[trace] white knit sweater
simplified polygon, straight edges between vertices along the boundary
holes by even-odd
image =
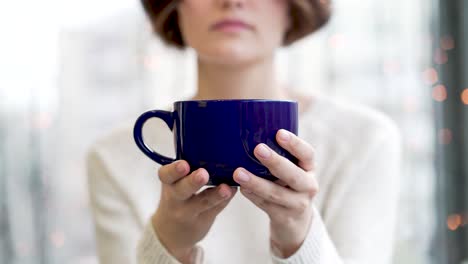
[[[197,264],[235,264],[258,264],[269,263],[280,264],[389,263],[392,255],[393,237],[396,220],[401,147],[400,135],[394,122],[381,113],[366,107],[319,95],[308,110],[300,115],[299,136],[307,141],[315,148],[317,168],[316,173],[321,190],[314,199],[315,214],[306,239],[299,250],[287,259],[280,259],[269,247],[269,218],[239,192],[233,199],[226,209],[219,215],[207,236],[199,244]],[[136,146],[132,137],[133,121],[116,130],[96,142],[89,152],[88,165],[90,198],[95,222],[97,245],[100,262],[106,264],[147,264],[151,263],[172,264],[180,263],[170,255],[159,241],[149,222],[150,217],[157,207],[160,193],[160,185],[157,175],[158,165],[142,154]],[[159,122],[147,124],[145,139],[158,151],[168,156],[174,156],[172,134],[164,123]]]

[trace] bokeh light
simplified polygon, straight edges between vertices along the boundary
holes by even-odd
[[[434,57],[434,62],[437,64],[444,64],[448,62],[448,56],[446,51],[439,48],[435,50]]]
[[[452,131],[450,129],[446,128],[439,130],[438,139],[439,137],[439,143],[443,145],[447,145],[451,143],[453,138]]]
[[[52,243],[56,248],[60,248],[64,246],[65,242],[65,235],[63,231],[57,230],[53,232],[49,235],[50,240]]]
[[[432,67],[427,69],[423,72],[423,80],[429,85],[433,85],[438,82],[439,79],[437,71]]]
[[[450,50],[454,49],[455,45],[455,44],[454,40],[452,36],[448,35],[449,36],[443,36],[445,37],[441,38],[440,45],[442,49],[447,51]]]
[[[462,93],[461,95],[461,99],[464,104],[467,105],[468,105],[468,88],[465,88]]]
[[[454,231],[458,229],[462,223],[462,219],[461,215],[457,214],[453,214],[453,215],[448,216],[447,221],[447,227],[452,231]]]
[[[438,85],[433,88],[433,90],[432,95],[433,99],[439,102],[442,102],[446,100],[447,98],[447,90],[445,86],[443,85]]]

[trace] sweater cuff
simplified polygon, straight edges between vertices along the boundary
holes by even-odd
[[[137,248],[137,264],[181,264],[177,259],[172,256],[162,244],[157,236],[152,225],[151,221],[149,221],[145,227],[141,238],[138,243]],[[196,264],[203,264],[203,249],[197,245],[194,249],[191,263]]]
[[[329,237],[322,219],[319,212],[314,207],[313,210],[314,210],[312,222],[308,232],[308,234],[300,248],[291,256],[285,259],[278,257],[279,253],[275,248],[271,248],[271,255],[273,264],[319,264],[325,263],[329,264],[342,263],[335,248]]]

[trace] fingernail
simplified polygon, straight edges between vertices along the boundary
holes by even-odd
[[[201,184],[202,183],[204,182],[204,178],[205,178],[202,171],[199,171],[196,176],[196,181]]]
[[[270,157],[271,156],[271,152],[264,144],[260,144],[257,148],[257,151],[258,155],[265,159]]]
[[[185,171],[185,167],[182,161],[179,161],[176,165],[176,171],[179,173],[183,173]]]
[[[237,177],[235,178],[241,182],[248,182],[250,180],[250,176],[242,170],[239,170],[237,174]]]
[[[290,134],[285,130],[281,129],[279,132],[279,137],[281,140],[287,142],[285,141],[289,141],[290,137]]]

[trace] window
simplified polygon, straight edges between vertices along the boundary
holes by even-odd
[[[0,25],[13,25],[2,38],[0,70],[10,73],[0,77],[0,263],[97,263],[92,226],[87,198],[84,155],[89,145],[97,136],[127,120],[134,120],[144,109],[165,107],[169,102],[190,96],[195,88],[195,64],[193,51],[180,52],[166,47],[153,36],[137,2],[123,1],[118,3],[107,1],[97,7],[93,1],[84,1],[76,13],[78,6],[44,5],[36,6],[41,12],[28,12],[30,19],[24,20],[8,14],[31,10],[16,4],[1,4]],[[294,88],[306,92],[315,91],[370,105],[388,114],[400,127],[404,141],[404,165],[401,177],[402,186],[399,219],[394,264],[458,263],[468,258],[467,246],[468,200],[466,189],[468,182],[468,131],[468,77],[465,73],[467,68],[468,5],[466,1],[449,1],[397,0],[333,0],[334,16],[327,27],[290,48],[281,50],[277,56],[278,75]],[[26,34],[17,34],[15,30],[20,30]]]

